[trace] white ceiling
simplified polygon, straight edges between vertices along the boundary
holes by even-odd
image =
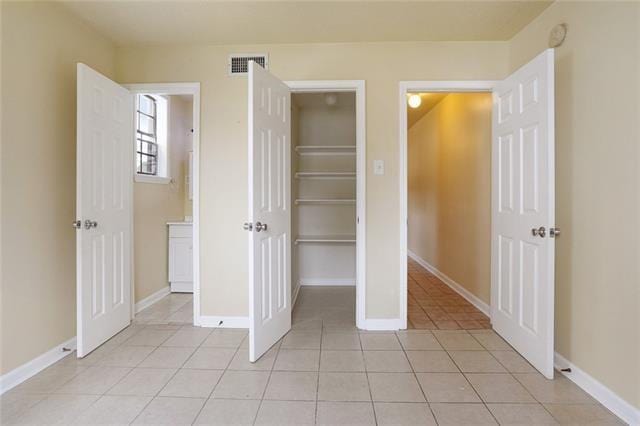
[[[253,44],[276,43],[409,41],[493,41],[508,40],[543,11],[553,1],[472,1],[312,1],[307,0],[291,1],[170,1],[158,0],[128,1],[58,0],[72,12],[119,45],[210,44]]]

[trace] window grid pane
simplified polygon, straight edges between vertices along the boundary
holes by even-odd
[[[157,175],[158,153],[158,148],[156,131],[157,127],[157,111],[156,102],[154,98],[148,95],[138,95],[138,108],[136,112],[137,152],[137,173],[147,175]]]

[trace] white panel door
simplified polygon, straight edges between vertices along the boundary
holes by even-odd
[[[496,86],[493,95],[492,192],[492,260],[491,317],[493,328],[546,377],[553,378],[554,334],[554,240],[549,229],[555,227],[554,182],[554,52],[549,48]]]
[[[77,230],[77,356],[82,358],[128,325],[131,317],[131,281],[132,177],[133,155],[133,97],[127,90],[83,64],[77,65],[77,186],[76,217],[81,226]]]
[[[249,108],[248,115],[249,154],[249,218],[252,225],[249,239],[250,293],[250,361],[254,362],[291,329],[291,264],[290,159],[290,135],[291,131],[290,112],[290,91],[288,87],[257,64],[250,61],[248,79]]]

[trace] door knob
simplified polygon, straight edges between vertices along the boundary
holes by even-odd
[[[89,230],[89,229],[93,228],[97,228],[98,224],[96,221],[92,221],[87,219],[86,221],[85,219],[84,225],[85,229]]]
[[[245,222],[243,225],[243,229],[249,231],[251,231],[253,228],[253,224],[250,222]]]
[[[76,229],[80,229],[82,226],[82,222],[80,220],[76,220],[72,222],[72,226]]]
[[[549,229],[549,234],[551,238],[554,238],[560,236],[561,232],[560,228],[554,227]]]
[[[263,224],[260,222],[256,222],[255,226],[256,232],[267,231],[267,223]]]
[[[546,231],[545,227],[542,226],[538,228],[533,228],[532,231],[531,230],[533,236],[539,236],[543,239],[546,235]]]

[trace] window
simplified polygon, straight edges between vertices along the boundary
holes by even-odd
[[[135,101],[135,117],[136,171],[135,178],[137,182],[156,183],[170,183],[168,149],[168,98],[162,95],[150,94],[137,94]]]
[[[149,95],[138,95],[136,114],[136,135],[137,151],[136,162],[138,174],[158,176],[158,137],[157,132],[158,126],[157,103],[155,98]]]

